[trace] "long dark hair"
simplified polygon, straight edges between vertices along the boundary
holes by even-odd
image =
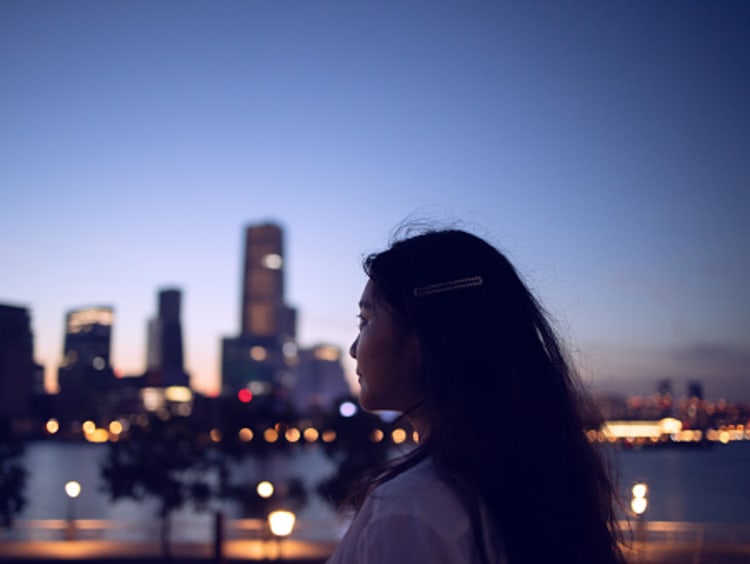
[[[387,250],[366,257],[363,268],[372,281],[376,299],[389,309],[398,324],[417,335],[420,345],[425,396],[419,408],[430,431],[417,448],[384,471],[374,475],[366,485],[369,490],[430,456],[441,478],[455,491],[469,512],[479,553],[487,559],[479,514],[480,503],[487,507],[512,564],[558,561],[599,564],[622,561],[613,506],[614,487],[605,463],[584,432],[601,424],[596,411],[588,402],[543,310],[505,256],[481,238],[458,229],[425,231],[394,242]]]

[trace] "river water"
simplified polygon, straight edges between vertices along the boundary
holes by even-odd
[[[637,481],[645,481],[649,487],[647,519],[661,521],[686,521],[708,523],[750,523],[750,441],[716,445],[707,449],[658,447],[640,450],[625,450],[618,448],[612,455],[619,473],[618,482],[623,495],[629,498],[629,488]],[[106,450],[106,445],[44,441],[27,444],[24,462],[29,472],[27,491],[28,505],[18,519],[65,519],[72,506],[64,491],[64,484],[71,479],[81,483],[82,491],[73,508],[77,519],[101,519],[130,522],[146,521],[154,517],[155,503],[126,501],[111,503],[101,489],[98,464]],[[291,477],[302,478],[309,490],[308,504],[297,513],[299,522],[313,524],[315,529],[332,539],[339,536],[345,525],[338,519],[332,507],[315,493],[315,487],[320,480],[334,471],[334,465],[317,446],[308,446],[291,455],[278,455],[261,464],[249,459],[233,469],[234,480],[251,483],[266,479],[280,483]],[[179,511],[175,517],[185,522],[192,521],[209,536],[211,514],[197,514],[189,507]],[[220,509],[230,518],[239,517],[239,509],[230,501],[212,509]]]

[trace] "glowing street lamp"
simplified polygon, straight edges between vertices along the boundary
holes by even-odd
[[[81,486],[79,482],[75,481],[68,481],[64,487],[65,492],[69,499],[66,533],[66,538],[72,541],[75,537],[75,501],[81,493]]]
[[[270,498],[274,492],[274,487],[272,483],[268,481],[262,481],[257,484],[256,488],[256,492],[261,498],[266,499]]]
[[[282,555],[281,550],[282,539],[292,533],[296,520],[296,516],[293,512],[284,510],[277,510],[270,513],[268,517],[268,522],[271,532],[277,540],[278,551],[277,552],[277,558],[280,560]]]
[[[636,516],[640,517],[646,510],[648,506],[647,496],[648,488],[645,483],[638,483],[633,486],[631,491],[632,495],[631,504],[631,509]]]
[[[65,484],[65,491],[69,498],[74,499],[80,495],[81,491],[81,486],[79,482],[75,481],[70,481]]]
[[[637,521],[637,536],[641,541],[645,542],[646,533],[645,526],[645,521],[643,516],[648,506],[647,496],[648,492],[648,486],[644,483],[637,483],[631,488],[632,497],[630,505],[631,509],[636,517]]]

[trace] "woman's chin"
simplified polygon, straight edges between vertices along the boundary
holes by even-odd
[[[364,410],[368,412],[372,412],[384,409],[377,404],[373,399],[368,397],[364,390],[360,392],[359,401],[360,407]]]

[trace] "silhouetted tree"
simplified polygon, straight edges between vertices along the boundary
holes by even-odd
[[[172,513],[190,500],[198,511],[206,509],[212,494],[207,475],[212,463],[209,438],[196,432],[193,421],[186,417],[174,417],[164,420],[151,415],[146,426],[133,426],[118,442],[109,443],[107,455],[102,463],[100,470],[103,481],[102,491],[108,493],[112,502],[126,497],[138,501],[153,497],[158,503],[157,515],[161,520],[161,532],[160,536],[164,557],[170,557],[169,537]]]
[[[271,456],[289,456],[300,447],[298,443],[290,443],[286,438],[286,431],[297,421],[297,414],[287,406],[280,403],[250,401],[244,404],[236,398],[224,398],[218,423],[221,439],[216,445],[217,452],[222,455],[216,466],[219,472],[221,497],[239,505],[242,516],[264,518],[274,509],[281,507],[295,511],[304,506],[307,500],[307,492],[303,481],[295,476],[280,483],[262,469],[257,481],[232,481],[231,464],[240,464],[246,459],[252,459],[260,463],[261,469],[265,468]],[[264,498],[258,495],[256,488],[258,480],[271,480],[276,490],[270,498]],[[265,437],[266,431],[275,435],[275,440],[270,441]]]
[[[27,471],[20,461],[24,453],[24,445],[12,432],[10,423],[4,419],[0,421],[0,526],[8,529],[12,526],[14,517],[22,511],[27,502],[25,494]]]

